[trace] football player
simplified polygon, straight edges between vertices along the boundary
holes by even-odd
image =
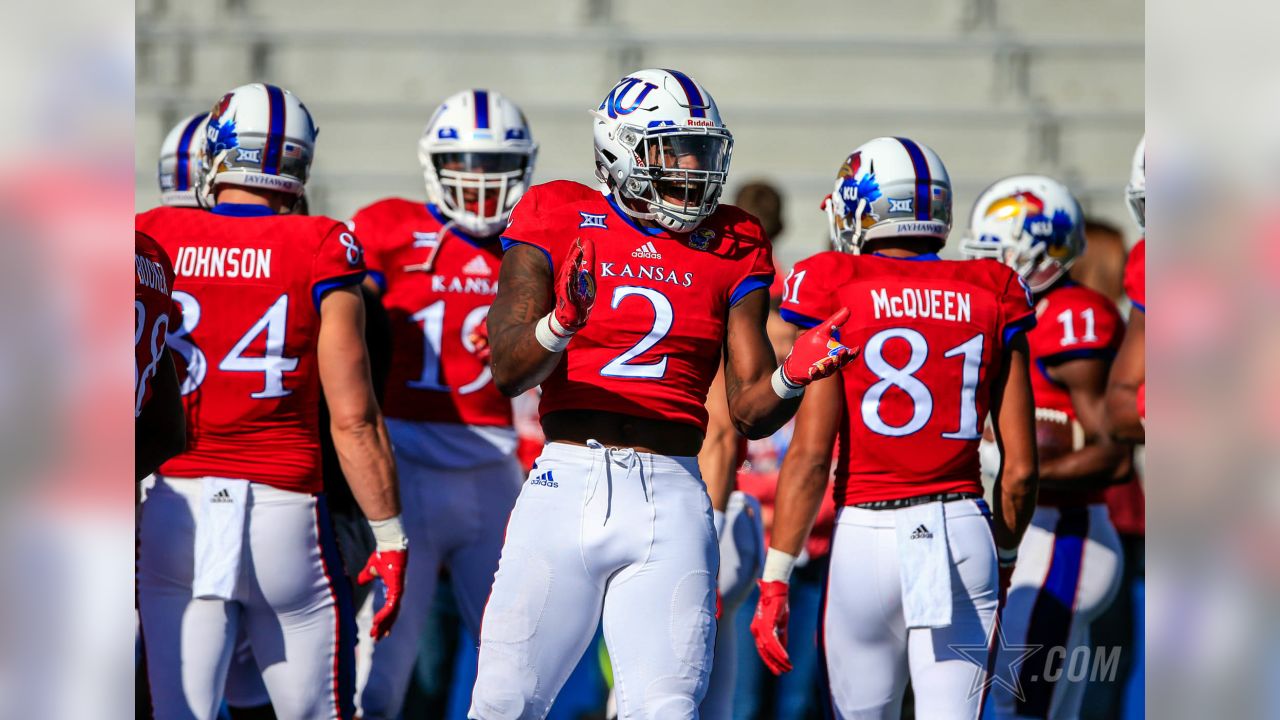
[[[711,505],[696,462],[706,422],[705,396],[724,352],[727,402],[736,428],[750,438],[768,435],[792,415],[808,383],[836,372],[854,353],[831,337],[848,313],[838,311],[800,339],[780,368],[764,330],[773,265],[768,244],[756,219],[719,201],[728,170],[733,139],[707,89],[677,70],[642,70],[622,78],[593,113],[597,178],[605,192],[565,180],[536,186],[521,199],[503,236],[505,254],[489,324],[494,381],[510,397],[541,383],[541,420],[548,443],[531,471],[513,510],[480,637],[479,667],[470,718],[542,718],[603,617],[620,717],[695,717],[706,689],[715,627],[715,582],[718,554]]]
[[[185,422],[175,365],[166,348],[166,334],[170,327],[178,324],[177,313],[171,295],[174,278],[173,268],[169,258],[155,240],[141,232],[135,232],[135,481],[139,482],[152,473],[166,460],[181,452],[185,446]]]
[[[376,646],[360,705],[365,719],[398,718],[419,650],[419,637],[430,612],[440,571],[447,567],[461,616],[476,636],[498,563],[504,529],[522,482],[522,470],[514,454],[517,443],[510,400],[496,388],[479,337],[498,286],[501,249],[498,235],[506,226],[513,206],[529,187],[537,148],[521,108],[497,92],[477,89],[453,94],[434,112],[418,144],[425,178],[427,202],[395,198],[380,200],[356,213],[350,225],[365,245],[370,285],[380,292],[390,319],[393,349],[384,407],[400,476],[406,533],[414,549],[396,634]]]
[[[251,83],[224,95],[208,116],[197,197],[211,212],[162,207],[137,216],[137,228],[151,234],[174,260],[181,325],[171,330],[168,344],[185,358],[183,391],[188,427],[188,450],[161,466],[140,527],[139,596],[153,704],[157,718],[216,718],[237,634],[243,627],[277,713],[288,718],[352,717],[354,617],[320,483],[317,412],[321,390],[330,407],[334,440],[346,474],[379,542],[361,578],[382,577],[391,600],[375,620],[374,633],[384,637],[394,621],[407,551],[400,518],[394,465],[384,424],[372,391],[361,325],[363,312],[357,287],[365,273],[361,245],[343,224],[328,218],[287,215],[305,187],[317,130],[306,108],[294,95],[272,85]]]
[[[780,474],[771,538],[752,630],[761,657],[775,674],[791,670],[786,645],[788,579],[825,493],[836,441],[835,500],[840,507],[832,544],[827,592],[817,637],[833,713],[838,717],[898,718],[908,678],[913,684],[917,717],[977,717],[983,694],[972,691],[995,624],[1002,577],[1013,562],[1035,500],[1036,466],[1026,331],[1036,323],[1028,290],[1014,271],[996,262],[951,262],[938,257],[952,226],[952,190],[946,169],[934,151],[908,138],[882,137],[858,147],[846,160],[825,203],[834,248],[796,264],[784,286],[782,316],[802,328],[815,327],[836,306],[851,311],[841,341],[862,348],[859,359],[836,377],[815,382],[804,399]],[[983,500],[977,449],[988,410],[996,419],[996,437],[1006,453],[992,513]]]
[[[1136,443],[1145,443],[1145,414],[1146,400],[1145,377],[1145,142],[1145,136],[1136,150],[1132,165],[1131,178],[1126,190],[1126,197],[1130,211],[1143,236],[1130,252],[1125,269],[1124,286],[1133,308],[1128,319],[1128,328],[1113,367],[1107,391],[1108,421],[1111,435],[1118,440]]]
[[[1000,718],[1073,718],[1079,714],[1086,683],[1067,679],[1063,664],[1077,648],[1087,647],[1090,623],[1109,607],[1118,589],[1122,564],[1120,542],[1105,503],[1103,488],[1128,478],[1130,447],[1113,443],[1105,429],[1105,390],[1110,367],[1125,327],[1111,299],[1071,280],[1067,272],[1084,249],[1083,217],[1076,199],[1064,185],[1045,176],[1025,175],[1002,179],[983,192],[975,206],[962,252],[966,257],[998,259],[1016,270],[1032,291],[1039,323],[1026,334],[1033,362],[1032,383],[1036,407],[1040,486],[1035,513],[1023,539],[1002,618],[1002,631],[1010,648],[997,659],[997,668],[1015,663],[1019,645],[1036,645],[1047,650],[1019,667],[1018,696],[1002,685],[995,690],[995,707]],[[1048,648],[1064,648],[1066,657],[1052,654]]]

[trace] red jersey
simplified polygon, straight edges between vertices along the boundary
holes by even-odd
[[[1124,286],[1126,294],[1134,307],[1145,314],[1145,238],[1139,241],[1130,252],[1126,262],[1124,274]]]
[[[162,466],[161,473],[177,477],[215,476],[247,479],[289,490],[312,493],[321,491],[318,414],[320,389],[316,355],[320,301],[328,290],[359,283],[365,274],[362,247],[343,223],[324,217],[281,216],[262,206],[223,204],[210,211],[162,207],[137,216],[136,226],[152,235],[173,258],[177,279],[173,296],[182,309],[182,324],[170,332],[169,345],[187,361],[179,370],[187,415],[188,449]]]
[[[512,423],[511,401],[497,390],[489,365],[478,360],[468,337],[485,318],[497,290],[501,252],[497,238],[477,239],[456,230],[441,233],[447,219],[436,208],[407,200],[385,198],[357,212],[350,225],[364,243],[369,274],[379,286],[392,328],[392,354],[383,409],[388,417],[406,420],[509,427]]]
[[[502,239],[504,249],[523,242],[546,252],[553,276],[576,238],[591,238],[595,243],[597,299],[586,326],[574,336],[557,367],[542,384],[541,415],[568,409],[601,410],[706,427],[706,393],[719,366],[729,309],[754,289],[768,289],[774,275],[770,246],[757,219],[737,208],[722,204],[691,233],[677,234],[640,226],[620,209],[613,198],[574,182],[557,181],[533,187],[518,203]]]
[[[1048,368],[1072,360],[1088,358],[1113,359],[1123,338],[1124,322],[1113,302],[1102,294],[1068,280],[1047,291],[1036,303],[1037,326],[1027,333],[1032,365],[1031,380],[1035,406],[1064,412],[1073,421],[1077,418],[1068,389],[1050,378]],[[1042,489],[1038,497],[1041,504],[1086,503],[1102,502],[1104,494],[1101,489],[1082,492]]]
[[[139,416],[144,405],[151,399],[151,382],[164,355],[167,332],[179,325],[179,316],[171,296],[174,280],[174,271],[168,256],[154,239],[140,232],[135,232],[135,384],[134,388],[135,418]]]
[[[841,372],[846,399],[837,446],[835,500],[846,505],[950,492],[982,493],[978,453],[982,424],[989,411],[993,375],[1011,336],[1036,324],[1028,289],[1011,269],[993,260],[944,261],[933,255],[902,259],[828,251],[798,263],[789,275],[781,308],[783,318],[805,329],[817,325],[843,306],[852,313],[839,338],[847,346],[860,348],[859,356]]]

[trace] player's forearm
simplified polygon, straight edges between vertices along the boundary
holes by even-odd
[[[723,512],[727,506],[728,499],[735,486],[737,459],[737,441],[732,428],[722,427],[715,431],[710,428],[698,457],[699,467],[714,509]]]
[[[1119,443],[1141,444],[1145,442],[1145,427],[1139,414],[1137,398],[1138,386],[1112,381],[1107,390],[1107,421],[1109,433],[1112,439]]]
[[[765,376],[731,394],[730,407],[734,425],[738,432],[750,439],[761,439],[773,434],[794,416],[800,404],[801,396],[785,399],[779,396],[773,387],[770,376]]]
[[[490,325],[491,363],[494,381],[500,392],[509,397],[516,397],[543,382],[560,361],[563,353],[547,351],[538,341],[535,334],[535,323],[509,325],[496,331],[491,318]]]
[[[1105,487],[1121,480],[1127,476],[1130,467],[1128,446],[1109,443],[1098,443],[1042,463],[1039,470],[1039,483],[1042,488],[1053,489],[1076,490]]]
[[[380,414],[373,417],[340,422],[336,419],[331,425],[331,433],[340,464],[357,503],[370,521],[384,520],[400,514],[397,476],[386,426]]]
[[[770,547],[796,557],[802,552],[819,510],[828,485],[830,466],[830,455],[804,452],[796,453],[794,448],[787,454],[779,477],[770,542]]]
[[[1035,464],[1010,463],[1006,461],[1002,463],[1001,472],[994,489],[995,505],[993,521],[994,536],[997,546],[1006,549],[1017,549],[1034,513],[1038,488],[1038,474]]]

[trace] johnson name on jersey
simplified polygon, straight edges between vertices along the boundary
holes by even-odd
[[[392,327],[393,349],[384,409],[387,416],[406,420],[509,427],[512,423],[511,402],[496,389],[490,367],[476,357],[470,336],[485,318],[497,292],[501,250],[498,239],[477,239],[453,227],[445,231],[448,220],[435,206],[399,199],[385,199],[362,209],[354,216],[351,225],[365,244],[369,274],[380,287]]]
[[[1015,272],[994,260],[944,261],[932,255],[904,259],[826,251],[797,264],[784,283],[782,317],[803,328],[813,327],[843,305],[852,313],[839,338],[848,347],[861,347],[860,355],[841,373],[846,402],[838,444],[836,500],[845,505],[949,492],[982,492],[977,450],[992,388],[1005,346],[1014,335],[1035,325],[1029,290]]]
[[[359,283],[365,273],[362,247],[344,224],[325,217],[279,216],[263,205],[218,205],[212,212],[162,207],[138,215],[135,225],[155,238],[173,260],[176,277],[173,298],[181,309],[181,323],[169,329],[169,347],[186,362],[178,363],[188,427],[187,451],[163,465],[161,473],[176,477],[216,476],[242,478],[303,492],[320,491],[318,416],[320,390],[316,356],[320,301],[328,290]]]
[[[595,244],[597,300],[587,325],[576,334],[558,365],[543,383],[542,414],[569,409],[599,410],[686,423],[706,428],[705,393],[718,369],[728,310],[751,291],[769,288],[774,274],[770,246],[757,219],[734,207],[722,204],[689,234],[643,227],[618,207],[614,198],[575,182],[557,181],[533,187],[517,205],[502,240],[505,249],[522,242],[545,252],[553,274],[576,238],[591,239]]]
[[[178,325],[178,314],[171,296],[174,280],[174,271],[168,256],[155,240],[142,232],[135,232],[135,419],[151,396],[151,379],[156,373],[166,348],[166,336],[170,329]]]

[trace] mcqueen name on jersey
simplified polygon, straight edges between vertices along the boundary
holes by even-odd
[[[876,319],[887,318],[915,318],[934,319],[966,323],[971,322],[971,312],[972,300],[970,293],[937,289],[902,288],[892,295],[884,288],[870,290]]]
[[[190,246],[179,247],[174,263],[176,275],[185,277],[267,279],[271,278],[271,264],[272,250],[267,248]]]
[[[630,263],[622,264],[621,269],[617,269],[618,262],[599,262],[600,273],[601,277],[616,277],[642,279],[646,279],[674,284],[684,287],[690,287],[693,282],[694,272],[689,272],[678,273],[660,266],[653,266],[637,265],[634,271]]]

